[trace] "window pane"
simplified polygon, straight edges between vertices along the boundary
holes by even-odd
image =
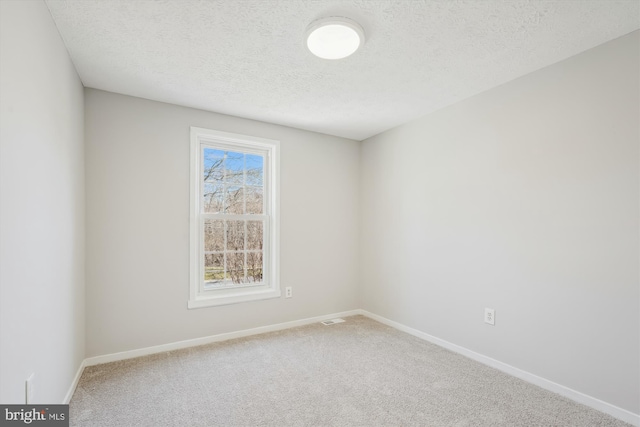
[[[205,282],[222,283],[225,277],[224,270],[224,258],[223,254],[205,254],[205,265],[204,278]]]
[[[263,278],[263,252],[247,252],[247,281],[255,283],[262,282]]]
[[[248,250],[262,250],[263,246],[263,221],[247,221],[247,237],[246,241]]]
[[[224,197],[225,211],[223,212],[230,214],[243,214],[244,212],[243,187],[235,186],[231,186],[226,189]]]
[[[252,187],[248,186],[245,190],[246,190],[246,214],[263,214],[263,191],[262,187]]]
[[[245,277],[244,264],[244,252],[238,253],[227,253],[227,272],[233,283],[234,284],[239,284],[246,283]]]
[[[250,154],[245,155],[246,169],[246,184],[249,185],[262,186],[263,184],[264,160],[263,156],[256,155]]]
[[[208,213],[217,213],[222,212],[223,206],[223,186],[215,185],[211,183],[204,183],[203,206],[203,212]]]
[[[228,184],[238,184],[242,185],[244,182],[244,153],[228,152],[227,151],[224,163],[225,171],[225,179]]]
[[[233,220],[229,221],[226,221],[227,231],[227,245],[226,249],[233,251],[239,251],[244,250],[244,221],[238,221]]]
[[[208,220],[208,219],[204,221],[204,251],[224,251],[224,224],[222,220]]]
[[[204,173],[203,179],[207,182],[217,182],[222,183],[224,175],[223,161],[224,161],[224,151],[208,148],[204,148],[204,157],[203,161]]]

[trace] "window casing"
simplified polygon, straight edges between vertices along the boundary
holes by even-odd
[[[279,167],[279,142],[261,138],[191,127],[190,297],[187,307],[195,308],[279,297],[279,220],[278,197]]]

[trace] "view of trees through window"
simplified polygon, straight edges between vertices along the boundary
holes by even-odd
[[[204,240],[204,272],[205,288],[256,283],[263,281],[264,209],[263,197],[264,189],[264,159],[261,155],[228,151],[211,148],[204,148],[203,165],[203,201],[202,205]]]

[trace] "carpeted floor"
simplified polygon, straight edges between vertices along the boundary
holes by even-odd
[[[329,326],[318,324],[86,368],[70,404],[70,426],[368,426],[423,426],[436,427],[489,426],[493,427],[544,426],[581,427],[630,426],[623,422],[459,355],[361,316],[348,317],[346,322]]]

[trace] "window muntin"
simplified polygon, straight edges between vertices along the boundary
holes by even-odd
[[[192,127],[192,231],[191,294],[189,306],[194,307],[223,304],[279,296],[277,261],[277,178],[278,142],[252,137],[230,134]]]
[[[203,290],[234,286],[258,285],[263,283],[264,259],[263,251],[268,234],[265,234],[267,215],[264,215],[264,182],[265,160],[264,155],[237,151],[224,150],[207,145],[202,145],[203,193],[202,214],[203,220],[203,254],[204,258]],[[244,217],[239,219],[238,214]]]

